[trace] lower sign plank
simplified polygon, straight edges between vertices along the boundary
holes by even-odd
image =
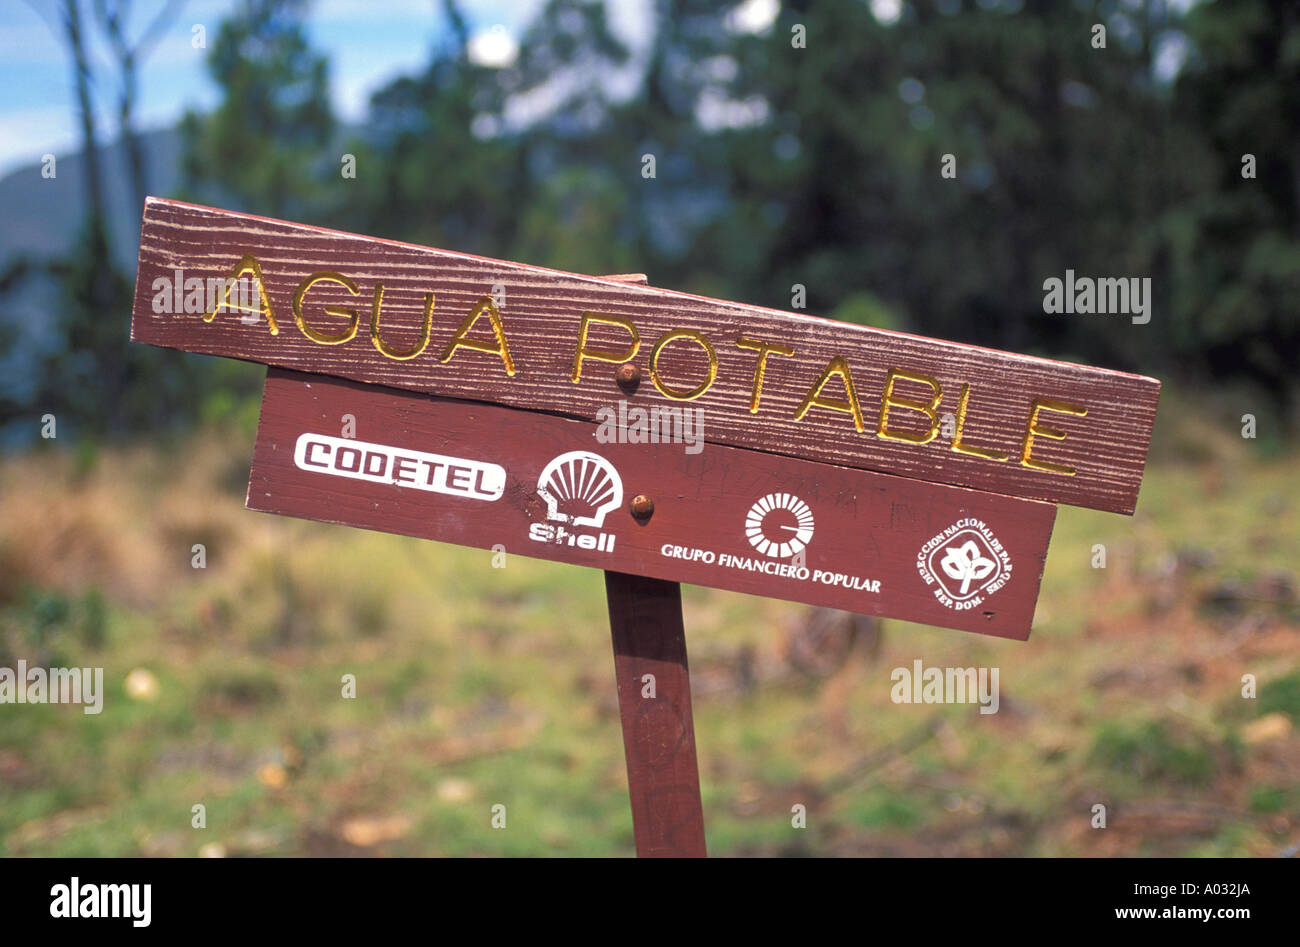
[[[273,368],[268,373],[248,493],[248,508],[679,582],[684,582],[1023,640],[1028,637],[1054,518],[1054,505],[712,444],[659,441],[658,431],[606,426],[497,406],[457,401]],[[345,414],[355,418],[355,437],[339,437]]]

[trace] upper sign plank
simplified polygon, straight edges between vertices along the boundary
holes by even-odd
[[[424,392],[602,421],[622,398],[647,406],[673,404],[704,408],[704,440],[943,483],[1124,513],[1133,513],[1161,386],[1151,378],[964,345],[647,287],[152,198],[145,206],[132,328],[133,340]],[[640,369],[639,388],[619,387],[615,371],[629,361]]]

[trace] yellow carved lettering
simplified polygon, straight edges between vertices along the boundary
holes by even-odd
[[[370,329],[371,342],[383,356],[397,360],[406,360],[414,358],[424,351],[430,339],[434,294],[430,293],[425,294],[424,312],[420,339],[413,348],[406,352],[395,350],[382,340],[380,333],[380,315],[383,293],[383,283],[377,283],[374,291]]]
[[[264,286],[260,263],[250,254],[246,254],[236,265],[225,282],[225,287],[222,299],[211,311],[203,316],[203,322],[212,322],[218,310],[224,307],[228,311],[258,312],[266,317],[271,335],[278,335],[278,325],[274,317],[273,310]],[[259,293],[260,309],[247,309],[242,306],[230,306],[230,293],[239,278],[250,273],[256,280]]]
[[[966,420],[970,388],[969,383],[963,383],[961,390],[956,418],[956,427],[952,445],[953,451],[1003,462],[1009,460],[1009,455],[1002,452],[978,447],[961,443]]]
[[[810,389],[794,416],[795,421],[801,420],[812,405],[852,414],[857,432],[863,432],[864,424],[860,406],[848,364],[844,356],[838,355],[832,358],[818,379]],[[849,399],[846,400],[821,397],[821,391],[832,375],[839,375],[844,385]]]
[[[939,429],[939,421],[936,409],[942,397],[942,391],[939,381],[929,376],[892,367],[888,372],[882,398],[877,434],[881,438],[919,444],[927,443],[934,439]],[[890,430],[888,424],[890,407],[906,408],[925,414],[931,421],[929,430],[923,434]],[[899,396],[894,393],[895,382],[900,379],[929,385],[934,393],[930,401],[920,401]]]
[[[490,297],[485,296],[479,299],[467,317],[460,325],[440,356],[440,362],[445,363],[450,361],[457,349],[464,348],[498,355],[503,361],[507,375],[512,377],[517,373],[505,333],[501,314]],[[496,340],[492,342],[466,338],[480,316],[487,313]]]
[[[712,384],[716,378],[718,367],[718,362],[715,350],[705,337],[698,331],[690,329],[676,329],[665,333],[657,340],[652,350],[650,362],[650,371],[652,380],[656,388],[667,397],[676,400],[692,400],[701,396]],[[658,372],[658,360],[663,349],[669,342],[678,338],[689,338],[701,345],[708,357],[708,370],[706,379],[692,389],[673,389],[663,383]]]
[[[737,346],[746,349],[758,351],[759,353],[754,375],[749,413],[757,413],[759,408],[762,387],[765,375],[765,368],[768,355],[773,353],[785,356],[791,356],[795,353],[793,347],[741,337],[736,342]]]
[[[1035,436],[1045,437],[1057,440],[1065,440],[1066,433],[1058,429],[1037,426],[1039,414],[1043,409],[1083,417],[1087,415],[1087,408],[1054,399],[1040,398],[1033,401],[1027,422],[1020,460],[1022,465],[1026,467],[1073,476],[1076,472],[1074,467],[1031,459],[1031,450]]]
[[[349,318],[349,323],[345,329],[335,335],[327,335],[316,330],[306,324],[302,311],[302,301],[307,291],[318,282],[332,282],[343,286],[353,295],[360,295],[357,286],[347,277],[331,272],[319,272],[309,276],[298,286],[293,298],[293,312],[295,323],[307,338],[322,344],[340,344],[351,340],[357,333],[359,322],[359,314],[353,308],[325,306],[324,313],[335,316]]]
[[[639,348],[640,341],[637,329],[630,320],[615,316],[606,316],[584,311],[572,370],[571,381],[576,384],[580,381],[583,359],[591,359],[616,363],[626,362],[635,356]],[[619,326],[629,333],[631,341],[625,350],[620,352],[587,348],[587,338],[591,323]]]

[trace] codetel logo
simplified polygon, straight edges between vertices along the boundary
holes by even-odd
[[[309,472],[396,486],[483,501],[496,501],[503,495],[506,479],[505,469],[497,464],[352,439],[307,432],[300,435],[295,443],[294,462],[299,469]]]
[[[1012,566],[1010,555],[984,521],[968,517],[959,520],[926,542],[918,553],[917,566],[919,573],[941,604],[957,610],[974,608],[1007,584],[1011,576]]]

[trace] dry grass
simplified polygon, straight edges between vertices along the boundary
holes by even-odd
[[[490,568],[490,554],[243,511],[249,437],[223,430],[172,446],[106,451],[88,465],[51,451],[0,459],[0,666],[22,658],[106,667],[106,712],[93,718],[68,707],[0,707],[0,854],[628,854],[632,837],[600,574],[512,557],[506,570]],[[1061,509],[1033,637],[1025,644],[893,622],[848,637],[809,636],[809,609],[780,602],[687,588],[686,613],[710,849],[717,854],[1274,854],[1300,841],[1300,639],[1294,563],[1300,559],[1300,522],[1290,458],[1260,461],[1231,439],[1202,433],[1174,411],[1134,519]],[[893,705],[889,672],[918,658],[928,665],[1000,667],[1001,711],[981,716],[973,706]],[[508,829],[489,828],[490,806],[508,805]],[[808,829],[790,827],[793,804],[808,806]],[[1242,699],[1242,674],[1257,676],[1259,698]],[[358,699],[341,698],[343,674],[356,674]],[[190,568],[193,544],[206,545],[207,569]],[[207,806],[207,829],[191,828],[191,806]],[[1091,828],[1092,806],[1107,805],[1107,829]],[[1091,568],[1095,544],[1107,546],[1107,569]],[[821,647],[831,648],[824,674],[815,669]]]

